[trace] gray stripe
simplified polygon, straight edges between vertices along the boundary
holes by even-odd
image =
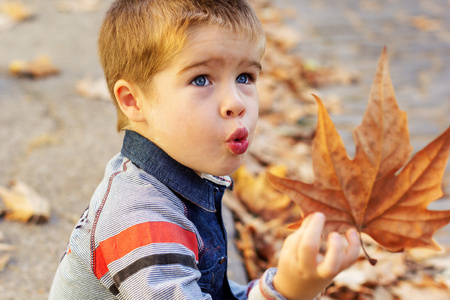
[[[158,254],[146,256],[139,259],[118,272],[113,276],[113,280],[116,286],[119,287],[121,283],[134,274],[142,269],[155,265],[161,265],[178,264],[182,265],[198,270],[196,263],[192,256],[175,253],[171,253],[167,254]]]

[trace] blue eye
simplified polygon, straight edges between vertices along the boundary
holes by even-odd
[[[236,79],[236,83],[242,84],[246,84],[250,82],[251,80],[248,74],[240,74]]]
[[[204,75],[202,75],[195,78],[191,81],[192,84],[196,86],[205,86],[209,84],[210,83],[206,76]]]

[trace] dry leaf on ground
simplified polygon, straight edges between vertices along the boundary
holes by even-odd
[[[293,222],[300,213],[298,207],[294,205],[290,199],[273,188],[268,182],[264,173],[259,171],[259,175],[254,175],[247,167],[247,165],[243,165],[232,175],[235,182],[233,193],[227,193],[224,197],[224,203],[234,214],[237,220],[235,225],[240,237],[236,242],[237,246],[240,250],[243,256],[246,269],[250,278],[259,278],[265,269],[272,267],[277,265],[279,249],[280,251],[284,238],[292,231],[287,228],[287,224]],[[271,166],[270,171],[281,176],[286,175],[286,167],[280,166]]]
[[[16,1],[8,1],[0,4],[0,31],[9,29],[15,25],[16,23],[24,21],[34,16],[34,14],[32,10],[26,6]]]
[[[301,207],[302,217],[319,210],[327,216],[326,233],[333,231],[344,232],[350,228],[356,228],[358,232],[366,233],[389,251],[398,252],[406,248],[421,247],[440,249],[431,238],[436,230],[450,222],[450,211],[432,211],[427,209],[428,205],[442,196],[441,183],[450,148],[450,127],[416,155],[408,162],[411,149],[406,114],[398,108],[389,74],[385,48],[378,64],[377,73],[370,94],[369,103],[361,125],[356,128],[354,135],[356,146],[356,154],[354,160],[348,157],[343,143],[321,101],[317,98],[319,108],[318,123],[312,153],[315,182],[311,184],[279,177],[268,173],[268,177],[277,189],[290,196]]]
[[[416,16],[411,19],[411,24],[416,28],[421,31],[427,32],[432,31],[436,31],[440,29],[441,29],[441,21],[433,19],[428,18],[425,16]]]
[[[89,99],[100,100],[111,101],[111,97],[107,86],[106,81],[103,77],[94,80],[91,76],[87,76],[77,82],[76,87],[77,92],[85,98]]]
[[[33,13],[31,9],[21,3],[20,3],[16,1],[8,1],[0,4],[0,14],[3,14],[9,17],[13,20],[17,22],[23,21],[33,16]]]
[[[448,250],[440,252],[433,251],[436,259],[432,258],[428,260],[421,261],[417,261],[410,256],[409,252],[397,253],[388,252],[375,244],[369,244],[368,247],[379,259],[379,263],[375,266],[371,266],[362,259],[359,260],[348,269],[339,274],[334,280],[332,285],[327,289],[326,294],[332,296],[332,299],[346,299],[344,295],[353,295],[353,299],[361,299],[355,297],[364,297],[368,296],[371,300],[375,299],[382,300],[389,299],[422,300],[425,293],[439,297],[435,299],[449,299],[450,294],[448,288],[449,274],[445,274],[446,266],[442,264],[442,261],[448,260]],[[416,252],[421,249],[415,249]]]
[[[30,221],[41,222],[47,222],[50,217],[50,205],[48,200],[42,197],[33,189],[24,183],[16,180],[11,182],[10,189],[0,186],[0,198],[3,202],[5,207],[5,219],[26,222]]]
[[[47,55],[41,55],[30,61],[18,60],[14,60],[10,62],[9,69],[10,73],[16,76],[23,77],[29,77],[35,79],[52,75],[56,75],[60,72],[58,68],[53,65],[49,56]]]
[[[281,248],[283,240],[287,236],[288,232],[284,223],[285,216],[278,218],[274,218],[271,220],[265,220],[260,217],[250,213],[244,205],[239,200],[234,193],[226,193],[223,200],[225,205],[233,212],[238,220],[235,225],[240,237],[236,244],[242,253],[247,272],[250,278],[259,278],[262,274],[264,270],[270,267],[275,266],[278,259],[278,253]]]
[[[420,300],[424,299],[443,300],[447,300],[450,298],[450,294],[447,287],[444,285],[439,285],[439,283],[431,282],[427,282],[425,279],[425,282],[415,283],[412,282],[400,281],[398,285],[391,286],[392,294],[402,299],[414,300],[415,299]]]
[[[48,133],[44,133],[29,141],[28,146],[26,152],[28,154],[37,149],[41,147],[47,146],[50,145],[56,145],[59,141],[58,137],[54,134]]]
[[[248,171],[244,165],[233,174],[235,182],[234,190],[239,199],[249,208],[249,210],[263,217],[264,219],[269,220],[276,217],[278,212],[289,208],[292,203],[288,196],[284,195],[271,187],[268,183],[264,173],[260,173],[259,175],[255,176]],[[274,166],[270,168],[271,172],[280,176],[286,176],[286,168],[283,166]],[[258,201],[254,201],[254,197],[258,199]]]
[[[260,119],[257,126],[251,148],[249,150],[249,155],[247,156],[246,163],[252,158],[258,161],[262,166],[252,169],[252,173],[258,173],[264,170],[264,166],[282,165],[287,167],[287,171],[290,175],[294,174],[298,178],[307,180],[312,178],[310,144],[311,140],[314,135],[314,130],[311,128],[301,128],[297,125],[284,125],[274,126],[265,119]]]

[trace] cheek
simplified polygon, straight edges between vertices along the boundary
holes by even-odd
[[[186,138],[194,142],[203,140],[209,135],[213,134],[212,125],[213,127],[213,120],[211,120],[211,114],[206,112],[202,113],[197,110],[190,110],[186,109],[185,111],[179,112],[177,117],[173,119],[172,130],[176,131],[181,138]]]
[[[256,114],[256,118],[258,117],[259,103],[259,99],[257,90],[255,85],[244,85],[241,89],[241,91],[245,97],[247,112],[248,114],[252,114],[252,115]]]
[[[185,131],[189,121],[187,116],[188,112],[179,109],[175,107],[164,106],[162,107],[158,107],[154,110],[150,116],[150,126],[149,130],[154,133],[155,139],[160,143],[162,143],[161,139],[163,139],[165,143],[172,143],[176,140],[183,136],[183,131]]]
[[[255,95],[257,96],[247,103],[247,112],[248,116],[252,123],[256,124],[259,114],[259,103],[257,95]]]
[[[256,128],[259,114],[259,108],[258,101],[253,101],[252,103],[247,105],[247,120],[248,118],[247,124],[250,135],[250,143],[253,139],[254,133]]]

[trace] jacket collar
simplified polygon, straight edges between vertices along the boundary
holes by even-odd
[[[177,162],[155,144],[146,138],[135,132],[127,130],[125,134],[121,153],[132,161],[136,165],[147,173],[153,176],[162,183],[186,199],[208,211],[216,212],[214,194],[215,186],[224,186],[232,189],[232,181],[229,176],[219,177],[208,175],[199,176],[191,169]]]

